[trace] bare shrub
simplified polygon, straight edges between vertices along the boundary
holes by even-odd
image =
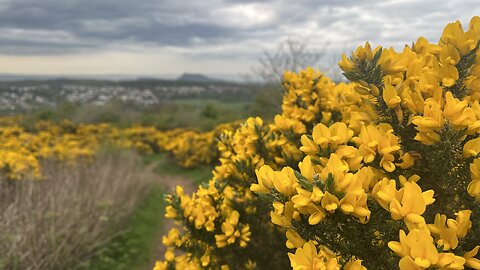
[[[151,177],[143,171],[138,156],[131,152],[103,154],[93,162],[84,162],[74,165],[67,165],[53,161],[45,162],[43,169],[45,180],[35,181],[5,182],[0,183],[0,269],[65,269],[73,266],[92,255],[101,246],[120,233],[126,220],[138,201],[146,192]]]
[[[258,77],[264,82],[269,83],[278,84],[282,82],[284,71],[292,71],[297,72],[307,67],[319,67],[325,55],[325,50],[328,44],[329,43],[324,43],[322,47],[318,50],[308,50],[308,43],[303,39],[290,37],[279,43],[275,49],[271,51],[265,50],[262,55],[258,58],[258,62],[257,66],[252,68],[251,76]]]

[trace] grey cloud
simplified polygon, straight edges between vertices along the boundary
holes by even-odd
[[[245,36],[248,29],[239,29],[235,27],[222,25],[222,18],[212,17],[209,1],[200,1],[195,4],[173,0],[163,1],[144,0],[140,1],[126,1],[104,0],[89,1],[45,0],[41,1],[29,0],[16,0],[7,3],[0,11],[0,30],[24,30],[32,32],[37,31],[63,31],[69,33],[78,40],[78,44],[70,44],[64,48],[59,48],[59,53],[85,49],[94,47],[101,48],[110,44],[120,42],[156,45],[185,46],[192,45],[195,40],[204,40],[208,42],[233,41]],[[24,36],[18,35],[17,42],[26,46],[19,46],[17,53],[36,53],[45,53],[43,44],[50,42],[47,36],[44,41],[38,41],[38,47],[35,42],[26,43],[22,40]],[[0,39],[0,53],[4,47],[10,47],[10,41],[16,38],[13,32],[7,41]],[[214,5],[218,8],[228,6],[220,2]]]
[[[330,41],[332,51],[341,46],[354,47],[369,40],[377,44],[385,44],[397,46],[414,41],[421,34],[433,41],[437,39],[444,24],[455,19],[460,19],[465,22],[473,15],[480,13],[480,7],[472,0],[443,3],[434,0],[420,1],[368,1],[348,0],[344,1],[330,0],[315,1],[311,0],[287,1],[199,0],[193,1],[179,0],[22,0],[11,0],[0,5],[0,35],[5,35],[0,40],[0,54],[62,54],[107,49],[113,45],[152,46],[158,48],[170,46],[191,50],[190,54],[205,57],[217,54],[221,56],[231,58],[233,54],[240,53],[251,55],[246,47],[240,52],[228,52],[219,48],[218,52],[213,49],[206,53],[197,51],[196,48],[231,46],[235,44],[263,44],[267,47],[272,47],[272,43],[291,35],[304,35],[315,44]],[[256,23],[246,18],[236,20],[224,16],[233,16],[230,9],[240,5],[258,5],[256,12],[269,18]],[[64,33],[66,38],[62,41],[61,34],[59,39],[57,33]]]

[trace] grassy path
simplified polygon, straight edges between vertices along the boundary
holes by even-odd
[[[164,163],[166,162],[162,159],[153,163],[148,166],[152,171],[156,173],[158,179],[156,180],[164,187],[166,194],[174,191],[176,186],[179,185],[183,187],[185,193],[189,194],[193,193],[198,185],[195,181],[186,177],[185,175],[191,173],[187,170],[185,170],[173,175],[166,172],[170,172],[176,168]],[[156,241],[154,250],[155,251],[151,259],[147,269],[153,269],[154,264],[158,260],[163,260],[163,256],[166,249],[162,242],[162,236],[168,232],[174,225],[173,220],[164,218],[161,227],[157,232],[155,236]],[[164,213],[162,208],[162,218]]]

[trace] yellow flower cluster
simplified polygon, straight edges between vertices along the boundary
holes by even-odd
[[[0,152],[3,152],[0,156],[0,167],[5,178],[18,180],[28,178],[41,178],[40,160],[52,157],[62,160],[70,161],[80,157],[89,157],[93,154],[92,150],[96,142],[91,136],[85,137],[73,134],[67,130],[70,126],[66,123],[62,123],[58,125],[52,125],[41,121],[37,126],[38,129],[34,132],[28,132],[23,128],[16,124],[9,125],[0,127]]]
[[[327,247],[321,246],[318,252],[316,246],[311,242],[307,242],[296,250],[295,254],[290,253],[288,254],[291,262],[292,269],[296,270],[309,269],[315,269],[338,270],[342,269],[347,270],[365,270],[366,268],[361,265],[361,260],[353,260],[347,263],[343,269],[337,259],[335,253],[328,249]]]
[[[248,202],[253,197],[246,187],[240,188],[234,191],[231,185],[227,185],[225,182],[215,179],[245,181],[243,186],[247,186],[247,172],[236,170],[236,166],[242,166],[247,169],[255,162],[263,162],[259,156],[255,156],[256,150],[256,144],[262,136],[262,122],[256,122],[257,119],[251,118],[234,133],[227,131],[223,136],[220,144],[222,164],[216,167],[214,178],[205,185],[200,187],[192,196],[184,194],[182,189],[178,186],[176,192],[167,198],[169,204],[166,209],[166,217],[181,221],[184,226],[183,230],[182,242],[178,242],[174,247],[170,247],[165,254],[165,262],[158,262],[155,269],[164,269],[174,265],[175,269],[195,269],[212,268],[216,269],[228,267],[223,258],[217,254],[223,249],[236,250],[240,252],[246,247],[251,235],[250,225],[241,220],[240,212],[233,208],[234,203]],[[171,248],[177,248],[187,253],[170,259],[170,254],[174,254]],[[238,145],[228,143],[234,138],[240,140],[246,145],[242,148]],[[202,237],[195,237],[202,234]]]
[[[215,130],[203,133],[182,129],[178,129],[171,131],[160,131],[153,127],[143,126],[134,126],[126,128],[118,128],[108,124],[82,124],[76,125],[68,121],[57,123],[42,121],[36,123],[34,127],[28,130],[20,125],[22,117],[1,117],[0,122],[0,170],[5,178],[18,180],[28,178],[36,179],[41,178],[41,160],[51,158],[71,162],[81,158],[91,159],[101,147],[130,148],[149,154],[161,152],[169,152],[178,164],[184,167],[190,167],[213,164],[218,158],[216,147],[217,138],[223,130],[230,130],[237,126],[237,123],[226,124],[218,126]]]

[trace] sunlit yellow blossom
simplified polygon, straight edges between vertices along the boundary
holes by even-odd
[[[464,257],[466,261],[465,266],[467,266],[477,270],[480,269],[480,259],[474,258],[477,254],[480,248],[480,246],[477,246],[470,251],[464,254]]]
[[[407,182],[403,188],[402,188],[396,193],[396,197],[392,200],[389,207],[392,215],[392,218],[398,220],[406,217],[412,214],[420,218],[425,211],[426,210],[426,206],[431,204],[436,200],[433,197],[433,190],[422,192],[421,188],[414,182]],[[412,218],[415,216],[409,216]]]
[[[349,262],[345,265],[345,270],[367,270],[366,267],[363,266],[361,260],[353,260]]]
[[[303,161],[298,164],[301,173],[307,180],[312,181],[314,181],[313,180],[315,173],[311,159],[309,156],[306,156],[303,160]]]
[[[258,184],[253,184],[250,188],[252,191],[265,193],[269,191],[269,189],[273,187],[273,178],[274,176],[273,169],[267,165],[263,165],[265,166],[260,167],[260,169],[255,170],[256,176],[257,176]]]
[[[463,150],[463,155],[464,157],[468,157],[477,156],[480,151],[480,138],[478,138],[470,140],[464,145]]]
[[[415,229],[411,231],[407,236],[403,230],[400,231],[400,242],[392,241],[388,243],[389,248],[402,257],[400,264],[400,269],[404,270],[413,269],[426,269],[438,262],[439,256],[432,238],[427,231]]]
[[[355,65],[353,65],[355,64],[344,55],[346,54],[342,54],[342,60],[338,63],[341,69],[346,72],[349,72],[353,70]]]
[[[386,178],[384,178],[376,184],[373,189],[372,192],[373,195],[378,202],[385,210],[389,210],[390,207],[390,203],[394,200],[397,193],[398,192],[396,188],[396,181],[394,180],[390,180]]]
[[[399,104],[401,102],[401,98],[398,96],[397,91],[393,86],[389,84],[385,84],[383,91],[383,99],[389,108],[392,108]]]
[[[335,212],[335,211],[338,207],[340,203],[339,199],[334,195],[328,192],[326,192],[321,201],[321,204],[323,208],[327,211],[331,213]]]
[[[300,235],[295,231],[291,229],[288,229],[286,232],[286,236],[287,240],[286,244],[287,248],[293,249],[294,248],[300,248],[307,242],[303,239],[302,239]]]
[[[347,192],[345,196],[340,200],[340,208],[343,212],[347,214],[351,214],[359,219],[364,224],[370,217],[371,212],[368,208],[367,203],[367,195],[363,189],[356,188],[358,189],[353,189]]]
[[[300,150],[309,155],[313,155],[318,153],[319,151],[319,146],[312,140],[305,135],[302,135],[301,140],[302,145],[300,148]]]
[[[289,196],[293,194],[298,183],[297,179],[292,168],[288,167],[284,167],[281,171],[274,171],[273,176],[273,180],[272,180],[274,188],[277,190],[281,193],[287,196]]]
[[[316,246],[311,242],[307,242],[301,247],[296,249],[295,253],[287,253],[290,259],[292,270],[313,269],[337,270],[341,269],[335,257],[331,257],[320,251],[318,253]]]

